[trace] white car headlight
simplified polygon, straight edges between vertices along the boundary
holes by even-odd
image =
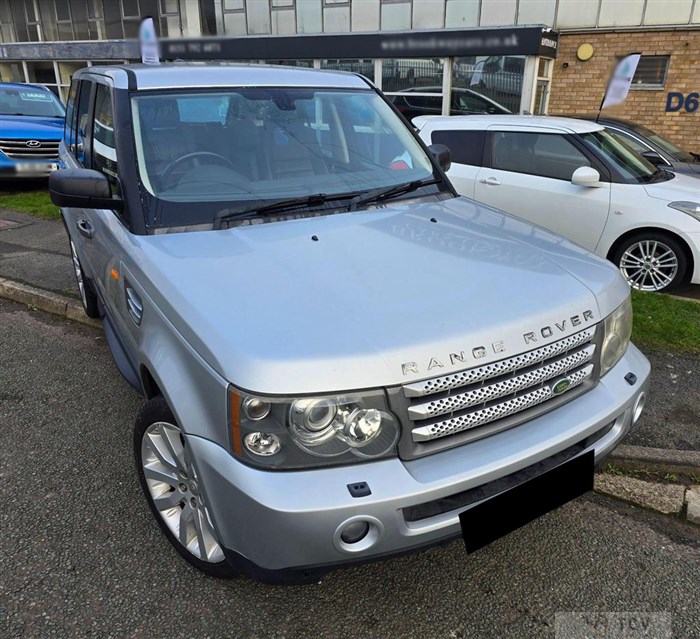
[[[678,210],[694,217],[700,221],[700,203],[696,202],[688,201],[675,201],[668,204],[668,207]]]
[[[299,398],[254,396],[230,387],[231,448],[234,454],[243,461],[260,467],[272,469],[289,469],[344,464],[396,455],[396,445],[399,434],[399,423],[387,407],[384,390],[366,391],[344,395]]]
[[[601,376],[605,375],[618,362],[625,352],[630,342],[632,329],[633,315],[631,300],[629,295],[624,302],[604,320],[604,336],[601,351]]]

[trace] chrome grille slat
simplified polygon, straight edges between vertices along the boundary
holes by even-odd
[[[594,337],[595,327],[591,327],[566,338],[523,354],[466,370],[461,372],[408,384],[403,387],[405,396],[411,398],[434,394],[468,385],[511,372],[515,371],[567,352],[590,341]]]
[[[493,400],[506,395],[511,394],[536,385],[572,370],[586,363],[592,358],[596,348],[594,344],[589,345],[558,359],[552,361],[541,367],[522,374],[515,375],[504,380],[470,390],[465,392],[411,405],[408,411],[410,417],[415,420],[426,419],[450,413]]]
[[[0,139],[0,150],[6,155],[11,158],[26,159],[26,158],[47,159],[54,159],[58,157],[59,140],[43,140],[35,138],[28,138],[26,139],[6,140]],[[41,143],[39,147],[29,147],[26,143],[30,140],[36,140]]]
[[[432,440],[475,428],[538,405],[554,397],[552,389],[548,386],[544,386],[535,390],[493,405],[412,429],[413,440],[417,442]],[[569,375],[570,384],[569,389],[578,386],[591,377],[594,369],[594,364],[589,364]]]

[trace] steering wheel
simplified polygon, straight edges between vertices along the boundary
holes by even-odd
[[[228,159],[216,153],[205,151],[195,151],[182,156],[172,161],[164,170],[162,174],[162,179],[165,183],[174,171],[176,167],[186,162],[192,162],[194,166],[200,166],[200,158],[206,157],[215,159],[219,164],[223,164],[232,169],[234,168],[232,162]]]

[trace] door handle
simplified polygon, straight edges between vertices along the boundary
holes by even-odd
[[[483,179],[479,179],[479,182],[486,185],[494,186],[501,185],[501,183],[497,178],[493,177],[488,177],[490,178]]]
[[[88,220],[81,219],[76,222],[76,226],[80,234],[89,239],[92,239],[94,233],[94,229]]]

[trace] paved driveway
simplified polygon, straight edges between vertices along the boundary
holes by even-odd
[[[204,577],[188,567],[164,541],[142,497],[132,468],[131,423],[141,401],[115,371],[100,332],[0,300],[0,633],[0,637],[155,637],[337,638],[552,638],[556,611],[665,611],[671,613],[677,638],[700,638],[700,539],[697,528],[593,496],[571,503],[467,558],[460,542],[416,555],[336,572],[317,585],[284,588],[267,586],[244,579],[221,581]]]

